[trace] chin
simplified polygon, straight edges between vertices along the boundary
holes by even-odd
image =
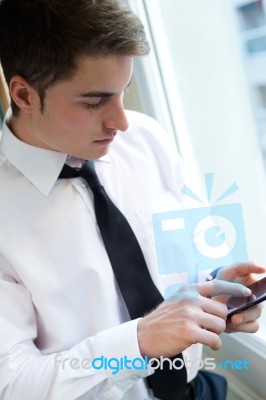
[[[105,149],[101,149],[101,151],[88,153],[84,155],[84,154],[80,157],[83,159],[92,160],[96,160],[104,156],[109,153],[110,147],[108,146],[107,148],[107,145]]]

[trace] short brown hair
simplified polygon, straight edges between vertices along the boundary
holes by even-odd
[[[119,0],[0,0],[0,59],[8,86],[12,77],[17,74],[23,77],[37,90],[43,108],[46,89],[57,81],[70,78],[74,73],[78,57],[83,55],[94,56],[116,55],[135,56],[143,55],[149,53],[149,46],[147,42],[143,26],[138,17],[126,6],[125,1]],[[17,114],[19,109],[12,100],[11,104],[13,112]]]

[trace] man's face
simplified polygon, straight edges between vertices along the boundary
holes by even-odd
[[[54,150],[85,159],[96,159],[106,154],[112,141],[114,140],[117,130],[124,131],[128,129],[128,122],[124,111],[123,102],[124,91],[129,84],[132,74],[133,67],[132,57],[124,56],[111,56],[98,58],[87,57],[80,60],[75,74],[72,79],[59,82],[47,89],[46,94],[44,111],[40,111],[39,97],[37,96],[31,116],[29,138],[22,139],[35,146]]]

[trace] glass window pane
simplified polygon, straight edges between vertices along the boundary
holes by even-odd
[[[238,12],[240,25],[242,31],[258,28],[266,24],[266,20],[265,15],[263,11],[263,6],[262,1],[255,1],[255,2],[243,6],[238,8]]]
[[[252,54],[259,52],[263,52],[266,51],[266,35],[253,39],[249,40],[247,40],[246,45],[246,49],[247,53]]]
[[[0,131],[2,126],[3,120],[4,112],[1,100],[0,98]]]

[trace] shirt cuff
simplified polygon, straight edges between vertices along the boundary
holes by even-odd
[[[99,360],[99,366],[103,363],[108,377],[115,385],[116,389],[124,392],[130,388],[138,379],[144,378],[155,372],[148,364],[148,357],[142,357],[139,348],[137,336],[137,326],[140,319],[136,319],[101,332],[97,336],[99,346],[102,350],[102,355]]]

